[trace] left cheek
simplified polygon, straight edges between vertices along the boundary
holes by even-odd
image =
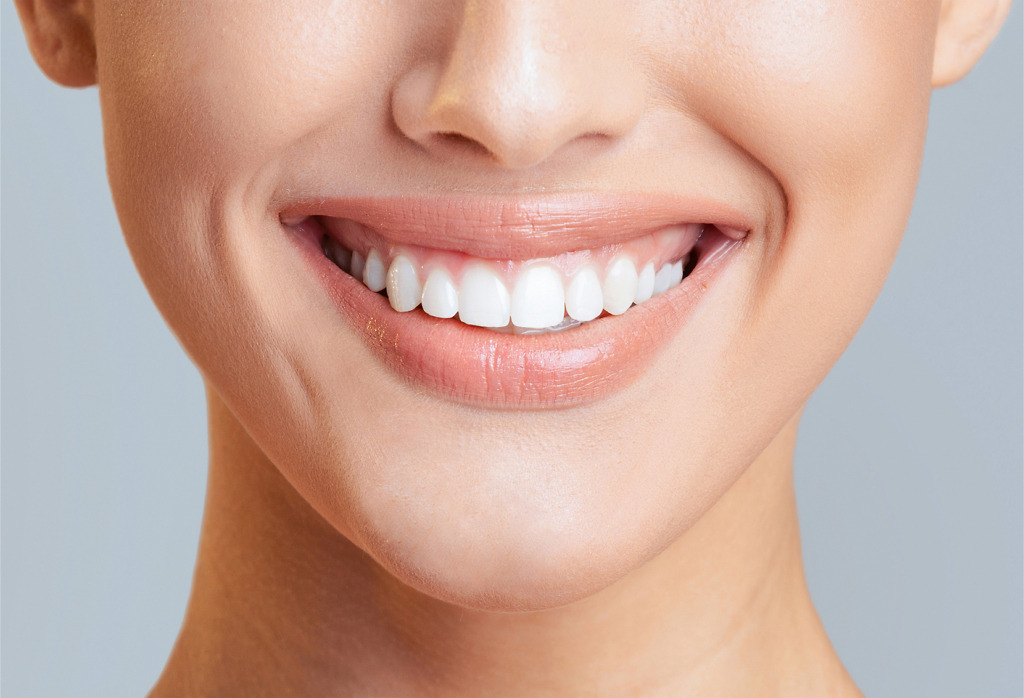
[[[717,26],[717,47],[735,64],[736,83],[716,109],[723,130],[761,163],[785,192],[787,204],[785,231],[769,252],[776,272],[765,280],[781,292],[786,284],[797,284],[801,304],[830,324],[842,317],[847,326],[834,328],[847,337],[874,301],[897,249],[913,197],[923,146],[929,98],[934,10],[929,4],[861,1],[797,2],[790,0],[769,0],[752,4],[726,2],[732,20]],[[819,308],[814,298],[830,298]]]
[[[878,170],[909,159],[915,167],[922,140],[928,103],[931,56],[930,21],[925,3],[857,2],[794,2],[790,0],[772,0],[768,2],[729,4],[734,16],[719,28],[718,45],[728,50],[738,81],[731,93],[732,103],[719,112],[738,115],[738,122],[724,124],[747,150],[770,169],[789,193],[810,179],[826,180],[817,183],[846,194]]]
[[[772,0],[756,3],[724,3],[735,16],[717,27],[712,46],[720,61],[731,64],[729,90],[705,88],[708,120],[756,159],[786,194],[785,226],[779,239],[770,241],[752,304],[747,336],[757,341],[751,349],[791,385],[813,388],[845,348],[880,291],[909,216],[923,146],[930,88],[932,9],[923,3],[840,2],[807,3]],[[765,390],[782,390],[784,386],[766,378]]]

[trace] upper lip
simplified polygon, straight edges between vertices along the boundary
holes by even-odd
[[[373,230],[393,243],[424,246],[461,252],[481,258],[518,260],[552,256],[569,251],[589,249],[623,242],[671,225],[693,223],[713,225],[741,236],[756,227],[749,215],[722,201],[712,199],[653,194],[618,195],[586,193],[580,194],[485,196],[462,195],[330,198],[291,202],[278,212],[282,220],[306,216],[320,216],[351,219]]]

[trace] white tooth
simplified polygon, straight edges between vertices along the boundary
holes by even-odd
[[[422,292],[422,305],[424,312],[434,317],[441,318],[451,318],[458,312],[459,306],[458,290],[450,276],[444,269],[437,267],[428,276]]]
[[[592,320],[600,315],[603,309],[603,299],[600,281],[595,270],[591,266],[580,268],[574,275],[565,293],[565,304],[568,315],[578,321],[584,322]]]
[[[378,292],[384,290],[387,282],[386,277],[386,270],[380,255],[375,249],[371,249],[367,257],[363,271],[363,282],[371,291]]]
[[[565,293],[561,273],[555,268],[547,264],[534,264],[520,272],[511,296],[511,322],[519,328],[545,328],[559,324],[565,316]]]
[[[683,278],[683,261],[680,260],[672,264],[672,275],[670,278],[670,287],[673,287],[679,284]]]
[[[365,259],[359,251],[352,251],[350,274],[361,281],[364,269]]]
[[[656,296],[666,291],[671,287],[672,267],[671,263],[665,263],[658,271],[655,277],[653,295]]]
[[[618,315],[626,311],[631,305],[637,292],[638,278],[635,264],[627,258],[622,257],[616,260],[607,270],[603,287],[604,309],[611,314]]]
[[[480,264],[470,267],[464,272],[459,293],[459,319],[466,324],[484,327],[505,327],[510,322],[510,297],[505,285],[497,273],[485,265]]]
[[[422,291],[417,272],[412,262],[406,256],[398,255],[392,262],[387,274],[387,291],[390,304],[396,311],[407,312],[416,308],[420,303]]]
[[[643,268],[638,277],[638,284],[634,301],[637,305],[651,298],[653,293],[655,278],[655,273],[653,263],[649,261]]]

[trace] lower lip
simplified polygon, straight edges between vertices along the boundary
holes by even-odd
[[[543,409],[562,408],[600,400],[636,380],[682,327],[740,245],[736,243],[700,263],[678,286],[618,316],[606,316],[566,331],[536,335],[502,334],[449,319],[436,319],[418,309],[402,313],[394,311],[386,298],[372,291],[333,264],[313,240],[291,234],[318,279],[346,321],[387,367],[414,385],[458,403],[495,409]]]

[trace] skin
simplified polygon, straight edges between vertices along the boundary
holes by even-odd
[[[20,0],[19,8],[33,53],[49,76],[67,85],[99,84],[111,187],[127,243],[151,296],[206,380],[211,441],[209,491],[192,595],[180,638],[152,695],[858,695],[818,621],[804,581],[792,483],[792,458],[800,409],[857,330],[881,288],[907,221],[919,167],[931,88],[963,76],[995,34],[1008,8],[1006,2],[648,2],[409,2],[398,12],[390,3],[137,1],[84,3]],[[635,382],[601,401],[558,411],[497,411],[448,402],[397,379],[338,317],[285,238],[276,213],[289,196],[725,191],[757,220],[738,258],[687,323]]]

